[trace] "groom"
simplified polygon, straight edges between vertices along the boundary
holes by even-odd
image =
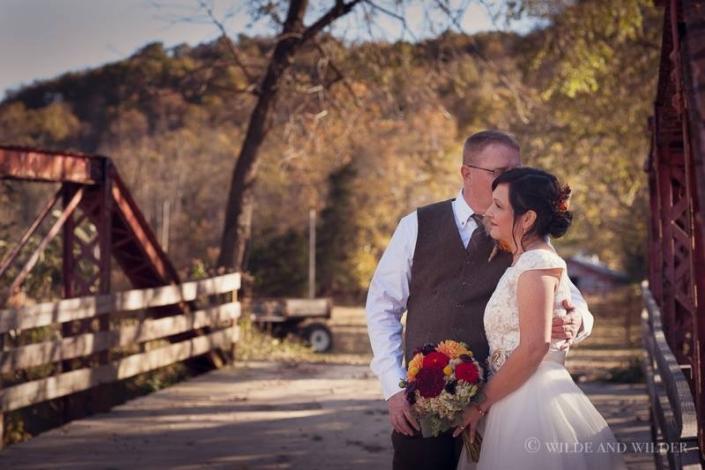
[[[490,352],[483,324],[484,309],[500,278],[512,262],[512,255],[502,251],[491,257],[494,243],[482,226],[482,215],[492,202],[491,184],[494,178],[506,170],[520,165],[519,145],[510,135],[497,131],[483,131],[470,136],[464,144],[461,169],[463,187],[454,199],[436,203],[420,208],[401,219],[377,267],[369,288],[366,306],[368,330],[374,356],[370,367],[380,380],[389,411],[394,451],[393,470],[455,470],[462,447],[462,438],[453,439],[450,431],[435,438],[423,438],[399,383],[406,375],[402,362],[402,355],[408,365],[414,349],[427,343],[435,344],[446,339],[462,341],[468,345],[482,365]],[[562,319],[553,319],[552,338],[563,340],[566,347],[590,335],[594,320],[577,288],[571,284],[573,305],[563,304],[570,313]],[[403,352],[401,316],[406,309],[407,315]]]

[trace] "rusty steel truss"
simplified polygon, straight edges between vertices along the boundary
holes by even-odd
[[[705,436],[703,426],[705,419],[705,66],[705,0],[671,0],[657,2],[665,11],[658,87],[653,116],[649,121],[652,137],[651,148],[645,167],[648,174],[651,210],[648,275],[650,288],[663,314],[663,326],[668,343],[690,384],[699,418],[698,438],[701,455],[705,455]]]
[[[178,275],[110,159],[106,157],[14,147],[0,146],[0,179],[61,183],[59,190],[49,199],[15,246],[8,252],[0,263],[0,278],[8,273],[11,266],[15,265],[16,271],[11,282],[9,296],[17,293],[51,240],[61,235],[63,239],[63,294],[65,298],[110,293],[111,259],[115,260],[135,288],[145,288],[179,283]],[[22,261],[20,255],[59,201],[62,207],[61,214],[31,253]],[[78,229],[89,225],[90,230]]]

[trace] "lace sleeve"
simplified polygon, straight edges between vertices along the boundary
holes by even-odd
[[[543,249],[534,249],[523,253],[517,261],[515,268],[517,276],[526,271],[531,270],[545,269],[560,268],[565,273],[567,267],[565,261],[555,253],[551,251]]]

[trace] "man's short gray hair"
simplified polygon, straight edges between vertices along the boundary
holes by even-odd
[[[490,145],[495,144],[503,145],[519,152],[520,150],[520,146],[514,137],[507,133],[496,130],[485,130],[474,134],[467,138],[463,147],[463,163],[470,163],[474,157],[476,155]]]

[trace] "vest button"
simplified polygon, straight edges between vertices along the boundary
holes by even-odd
[[[457,303],[456,306],[456,307],[461,308],[463,305],[461,303]]]

